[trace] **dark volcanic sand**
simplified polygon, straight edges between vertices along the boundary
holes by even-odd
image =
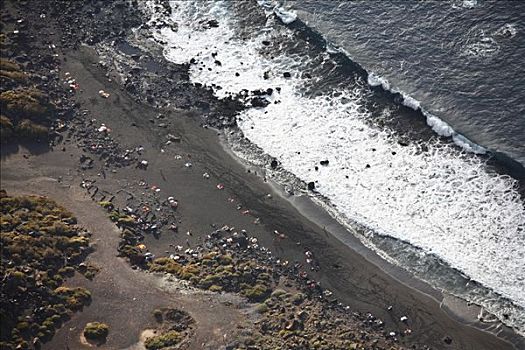
[[[134,103],[91,64],[92,54],[88,49],[70,53],[64,67],[80,84],[82,91],[77,94],[82,108],[87,108],[98,123],[105,123],[113,130],[112,135],[124,144],[132,146],[142,145],[145,149],[144,158],[151,161],[147,171],[127,168],[108,175],[106,180],[99,179],[100,186],[111,192],[121,189],[123,183],[144,179],[149,183],[158,185],[164,195],[175,195],[180,204],[178,215],[183,220],[177,235],[164,234],[158,241],[147,236],[145,244],[155,253],[162,254],[169,243],[184,244],[187,237],[192,241],[199,240],[199,234],[207,234],[211,229],[210,224],[226,224],[245,229],[259,238],[262,244],[285,259],[303,261],[305,247],[311,250],[319,263],[321,271],[312,274],[342,302],[361,312],[370,312],[385,321],[388,328],[394,329],[401,315],[407,315],[413,334],[406,340],[443,348],[442,338],[447,334],[453,338],[452,349],[505,349],[510,347],[493,336],[454,321],[442,311],[435,300],[393,279],[319,227],[298,213],[289,202],[277,196],[266,198],[273,189],[256,175],[246,173],[244,167],[224,152],[214,131],[202,128],[185,112],[173,112],[169,117],[171,124],[170,129],[182,135],[182,144],[167,146],[165,154],[160,152],[157,135],[148,124],[158,113],[152,109]],[[104,254],[116,254],[116,232],[112,224],[97,221],[105,213],[93,203],[75,203],[66,197],[72,193],[56,196],[54,191],[42,189],[38,184],[41,177],[57,178],[63,176],[61,186],[72,186],[68,191],[80,192],[81,175],[74,171],[80,152],[74,144],[65,143],[65,153],[58,149],[26,160],[17,156],[7,157],[2,166],[2,186],[8,190],[34,188],[36,193],[49,195],[73,210],[93,231],[100,247],[91,259],[103,267],[100,280],[93,283],[85,282],[94,292],[94,302],[86,311],[75,316],[44,348],[54,349],[65,341],[67,333],[64,329],[75,327],[77,335],[83,323],[94,317],[100,320],[109,319],[113,327],[117,324],[125,325],[125,334],[138,336],[137,326],[149,319],[148,312],[164,302],[162,293],[136,283],[148,278],[130,269],[120,260],[111,260],[112,266],[104,266],[105,259],[98,256]],[[118,348],[130,345],[132,337],[120,337],[112,332],[109,345]],[[192,168],[185,168],[186,158],[176,161],[173,154],[191,155]],[[236,202],[251,210],[251,215],[243,215],[236,208]],[[110,92],[111,96],[106,100],[97,95],[100,88]],[[287,238],[283,240],[275,240],[274,230],[285,233]],[[136,295],[138,306],[145,306],[143,313],[129,299]],[[104,283],[103,278],[119,280],[109,287]],[[225,191],[216,190],[215,184],[225,183]],[[252,224],[256,216],[261,218],[262,225]],[[95,166],[90,172],[94,179],[99,169]],[[90,227],[89,220],[91,216],[97,225]],[[211,179],[202,178],[204,172],[210,173]],[[395,306],[392,312],[385,311],[389,305]],[[183,234],[190,230],[195,234],[190,237]],[[235,198],[235,204],[228,201],[229,197]],[[133,120],[139,127],[130,126]],[[86,210],[88,204],[92,211]]]
[[[311,275],[333,293],[338,300],[358,312],[370,312],[385,322],[387,330],[406,329],[399,317],[406,315],[412,335],[401,339],[401,344],[425,344],[437,349],[512,349],[511,345],[492,335],[456,321],[443,310],[435,299],[403,284],[341,242],[331,234],[331,229],[340,230],[335,224],[324,229],[304,216],[287,200],[276,194],[274,188],[252,173],[247,173],[245,167],[224,150],[214,130],[201,128],[197,113],[177,110],[161,112],[167,116],[162,122],[169,124],[167,129],[159,128],[158,111],[135,101],[114,82],[110,82],[97,64],[98,58],[93,50],[82,48],[68,52],[62,63],[61,79],[67,71],[78,81],[81,90],[75,94],[81,110],[89,110],[87,118],[97,118],[96,124],[104,123],[112,129],[111,135],[125,148],[144,146],[143,158],[150,162],[147,171],[131,167],[119,169],[114,173],[106,170],[106,179],[98,175],[102,164],[96,160],[94,168],[81,172],[78,168],[78,160],[83,151],[78,148],[74,139],[67,139],[52,151],[23,158],[22,154],[31,154],[22,147],[15,153],[2,155],[1,187],[14,194],[25,193],[48,195],[74,212],[82,225],[91,230],[97,247],[89,259],[103,269],[92,282],[77,277],[67,283],[87,286],[93,292],[93,303],[82,312],[77,314],[59,330],[51,342],[45,344],[43,349],[83,348],[78,338],[85,323],[94,320],[106,322],[111,326],[106,348],[128,348],[137,343],[141,331],[153,323],[152,310],[161,306],[173,305],[187,309],[202,326],[190,347],[195,349],[220,347],[223,334],[230,334],[236,322],[245,322],[244,314],[234,307],[203,295],[183,295],[167,292],[160,287],[159,279],[149,274],[132,270],[125,261],[117,257],[118,229],[105,218],[107,214],[78,187],[84,178],[96,179],[99,187],[111,193],[124,189],[138,195],[149,190],[137,186],[140,180],[159,187],[161,197],[174,196],[179,202],[176,216],[181,220],[177,234],[165,230],[158,240],[147,235],[145,243],[153,253],[163,256],[169,244],[194,245],[213,229],[210,224],[220,227],[225,224],[246,230],[283,260],[304,262],[304,250],[312,251],[321,269]],[[180,136],[183,142],[164,145],[167,132]],[[97,92],[102,89],[110,93],[109,99],[102,99]],[[276,239],[274,229],[285,234],[286,239]],[[451,346],[442,341],[446,335],[453,339]],[[224,190],[216,189],[218,182],[226,185]],[[205,171],[211,175],[209,179],[202,178]],[[247,216],[241,213],[246,209],[251,210]],[[176,160],[174,155],[183,155],[182,159]],[[253,223],[256,218],[260,218],[261,224]],[[387,311],[388,305],[393,305],[393,311]],[[183,166],[189,161],[192,167]]]

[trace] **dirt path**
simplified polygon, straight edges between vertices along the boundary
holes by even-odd
[[[92,233],[91,240],[96,250],[86,260],[101,268],[92,282],[78,274],[66,281],[65,285],[87,287],[92,293],[92,303],[81,312],[75,314],[57,333],[51,342],[45,344],[43,349],[75,349],[88,348],[79,341],[82,329],[87,322],[98,321],[107,323],[111,330],[106,343],[100,348],[125,349],[143,349],[141,345],[137,344],[141,331],[146,328],[154,328],[155,322],[152,313],[154,309],[164,307],[176,307],[187,311],[196,320],[196,332],[191,341],[190,349],[217,348],[236,331],[236,326],[245,320],[245,312],[236,306],[241,301],[227,296],[220,298],[213,298],[205,293],[198,291],[181,293],[176,282],[168,283],[161,277],[132,269],[128,263],[116,256],[120,230],[108,219],[106,214],[85,192],[81,187],[63,183],[54,178],[52,174],[65,173],[74,166],[68,163],[68,159],[59,153],[42,155],[37,160],[45,163],[59,156],[61,168],[53,164],[34,166],[35,157],[23,158],[25,152],[22,148],[20,153],[5,159],[2,164],[2,187],[12,194],[36,194],[50,197],[74,213],[80,225]],[[79,179],[70,175],[69,179],[73,183]]]

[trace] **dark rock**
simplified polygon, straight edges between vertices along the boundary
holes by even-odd
[[[169,141],[179,143],[181,142],[181,137],[176,136],[172,134],[168,134],[167,137]]]
[[[126,91],[127,91],[131,93],[133,93],[137,91],[136,86],[132,83],[130,83],[125,86]]]
[[[16,61],[21,63],[29,61],[28,55],[27,54],[23,54],[21,55],[20,55],[16,57],[15,58]]]
[[[306,185],[308,186],[308,190],[313,191],[315,188],[315,184],[314,182],[310,182]]]
[[[268,46],[270,45],[270,41],[264,40],[262,42],[263,45]]]
[[[256,97],[251,99],[251,103],[253,107],[266,107],[270,102],[264,98],[260,97]]]
[[[219,24],[217,20],[209,20],[207,23],[208,28],[214,28],[219,27]]]
[[[329,164],[329,160],[323,160],[319,162],[321,163],[320,164],[324,166],[327,166]]]
[[[278,165],[278,164],[277,160],[273,159],[275,160],[272,160],[270,165],[272,169],[275,169]]]
[[[443,338],[443,342],[445,342],[447,344],[451,344],[452,342],[452,338],[450,336],[446,336]]]
[[[283,75],[285,78],[290,78],[291,77],[291,73],[288,72],[284,72]]]

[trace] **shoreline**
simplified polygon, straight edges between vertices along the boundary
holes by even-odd
[[[262,181],[260,177],[246,171],[245,165],[225,148],[215,130],[203,128],[200,118],[206,114],[195,104],[208,103],[215,112],[231,113],[236,108],[213,101],[210,93],[195,88],[171,98],[176,104],[186,96],[190,101],[188,108],[156,108],[145,102],[153,95],[164,93],[154,86],[152,95],[139,90],[136,94],[129,93],[128,87],[120,83],[118,77],[100,64],[100,57],[93,48],[81,46],[62,50],[60,58],[60,83],[66,71],[75,77],[81,88],[69,97],[76,102],[78,115],[71,120],[63,141],[53,149],[39,154],[22,147],[9,154],[2,152],[2,187],[29,190],[54,196],[61,194],[79,211],[79,218],[92,226],[100,245],[95,252],[104,256],[108,263],[118,261],[118,272],[106,268],[93,283],[77,280],[94,288],[94,303],[83,312],[76,315],[42,348],[55,349],[68,344],[70,332],[91,317],[106,317],[119,325],[122,334],[109,339],[108,348],[131,347],[143,328],[151,322],[150,306],[159,304],[161,300],[191,305],[192,297],[182,298],[152,288],[138,311],[139,317],[130,325],[127,317],[115,312],[113,302],[121,302],[124,308],[133,308],[133,301],[152,285],[158,282],[151,274],[134,270],[122,258],[115,258],[119,232],[97,205],[97,196],[82,192],[82,201],[71,195],[83,190],[78,187],[81,181],[94,181],[105,197],[117,196],[116,202],[126,203],[121,191],[129,191],[138,205],[149,201],[149,185],[160,186],[162,195],[174,195],[181,204],[175,213],[180,233],[163,230],[159,237],[145,236],[145,242],[155,255],[162,256],[175,244],[194,246],[200,243],[211,230],[210,226],[227,224],[246,229],[277,256],[290,261],[304,261],[305,248],[311,250],[319,264],[319,270],[308,271],[327,290],[333,292],[336,301],[348,305],[352,311],[364,315],[370,313],[384,321],[388,330],[406,329],[406,324],[399,318],[408,314],[411,333],[401,337],[396,345],[464,349],[511,349],[512,345],[504,339],[474,326],[459,322],[441,307],[438,294],[425,294],[397,278],[394,265],[390,271],[382,260],[307,197],[284,198],[278,185]],[[87,152],[90,135],[78,136],[84,125],[98,126],[102,123],[112,129],[110,136],[122,147],[131,149],[144,147],[135,161],[146,159],[150,162],[147,170],[132,166],[114,167],[96,154]],[[216,315],[213,326],[224,332],[229,319]],[[188,87],[182,70],[174,72],[182,90]],[[195,306],[197,314],[204,320],[209,310]],[[167,146],[163,139],[172,132],[176,141]],[[82,158],[87,155],[94,166],[83,168]],[[220,314],[232,311],[225,306],[215,301]],[[111,94],[108,98],[99,97],[101,88]],[[449,346],[442,341],[445,336],[451,336],[453,341]],[[285,235],[285,239],[274,238],[277,230]],[[161,72],[151,79],[165,80]],[[350,241],[351,245],[341,245],[341,238]],[[52,179],[48,184],[40,186],[42,179]],[[209,335],[201,335],[200,341],[209,341]],[[203,173],[209,173],[209,179],[202,178]],[[224,183],[224,191],[215,187]],[[250,211],[243,215],[239,207]],[[198,350],[200,343],[194,343],[192,347]],[[394,305],[393,311],[388,310],[389,305]],[[204,303],[210,298],[206,293]],[[57,186],[66,190],[56,191]]]
[[[226,186],[235,188],[234,192],[244,205],[259,214],[260,208],[252,209],[257,205],[250,205],[253,201],[266,207],[266,215],[259,215],[262,217],[273,216],[275,220],[263,220],[263,225],[269,225],[269,232],[277,225],[279,231],[284,230],[280,227],[290,227],[281,221],[285,218],[278,219],[282,211],[291,214],[291,219],[284,221],[290,224],[296,219],[303,223],[298,226],[304,228],[305,224],[310,225],[311,220],[298,212],[293,214],[289,213],[298,209],[286,207],[290,204],[288,200],[283,198],[279,204],[269,206],[266,202],[259,199],[272,187],[260,180],[259,176],[246,173],[244,166],[222,148],[220,140],[217,136],[217,132],[212,129],[201,128],[199,121],[194,120],[190,112],[190,116],[183,116],[181,120],[173,121],[185,131],[184,135],[196,138],[194,143],[188,139],[190,149],[200,150],[204,159],[208,159],[207,166],[208,170],[222,175],[222,180]],[[303,247],[297,248],[296,244],[287,244],[289,249],[277,246],[273,238],[269,240],[267,236],[257,236],[264,244],[278,255],[283,254],[289,258],[301,259]],[[370,312],[384,319],[391,317],[391,322],[400,324],[399,319],[396,320],[384,310],[366,302],[370,308]],[[301,240],[303,246],[313,247],[320,240],[327,239],[334,243],[339,241],[335,236],[325,237],[315,237],[313,243],[306,243],[298,232],[297,240]],[[329,277],[324,277],[322,272],[317,274],[316,280],[320,280],[322,285],[338,294],[336,288],[332,288],[329,282],[337,279]],[[337,257],[342,258],[345,254],[340,251],[347,252],[346,248],[337,247]],[[324,256],[317,255],[318,259],[323,258],[329,260],[335,256],[331,253]],[[362,263],[366,271],[372,266],[377,269],[376,265],[371,265],[368,261]],[[350,257],[352,261],[361,260],[361,255],[357,254]],[[433,309],[440,310],[437,301],[431,300],[430,303],[435,305]],[[473,328],[472,330],[479,331],[491,337],[495,335]],[[408,286],[403,286],[402,289],[413,290]],[[363,304],[360,300],[358,303],[362,309]],[[156,134],[153,130],[145,133]],[[318,228],[317,235],[323,231]],[[276,201],[277,197],[273,197],[272,202]],[[344,301],[352,301],[346,297]],[[118,124],[125,125],[125,121]],[[260,194],[252,193],[255,191]],[[295,240],[291,238],[286,240]],[[327,272],[334,272],[329,270]]]
[[[342,223],[335,217],[321,200],[313,198],[307,194],[287,194],[284,186],[272,179],[262,175],[258,175],[261,181],[267,182],[273,193],[291,204],[301,215],[314,224],[321,230],[333,236],[350,249],[352,253],[362,257],[369,263],[377,267],[384,273],[388,275],[407,288],[415,291],[432,299],[447,316],[464,325],[498,337],[508,342],[517,348],[525,344],[525,340],[511,328],[503,324],[500,320],[483,323],[479,321],[478,316],[483,307],[477,304],[469,302],[459,297],[433,287],[429,283],[418,278],[402,267],[391,262],[382,257],[370,247],[367,246],[355,236],[359,234],[355,228],[349,227]],[[242,166],[246,170],[259,174],[264,174],[266,170],[262,167],[254,164],[238,155],[232,150],[224,136],[220,135],[220,140],[223,150]],[[496,317],[489,313],[490,317]]]
[[[333,206],[327,201],[329,208],[337,207],[341,214],[334,216],[353,227],[352,219],[346,220],[343,215],[349,215],[366,227],[368,219],[377,234],[365,229],[365,234],[373,244],[366,244],[371,246],[384,257],[386,252],[402,266],[415,273],[418,277],[465,299],[475,301],[497,315],[504,323],[517,328],[523,336],[523,308],[516,304],[520,299],[519,281],[505,265],[482,258],[481,247],[489,253],[486,257],[498,257],[500,252],[521,272],[519,255],[513,247],[520,247],[520,236],[515,233],[516,225],[520,226],[521,201],[514,194],[516,183],[506,176],[499,177],[491,170],[485,173],[484,157],[472,158],[454,153],[459,150],[449,142],[443,142],[446,148],[452,146],[455,152],[430,160],[428,155],[436,151],[432,145],[427,155],[425,143],[415,152],[420,158],[391,157],[388,145],[381,144],[380,153],[366,154],[367,150],[377,151],[365,142],[358,148],[349,143],[344,132],[336,132],[352,128],[351,118],[344,118],[345,112],[339,109],[334,110],[309,104],[309,99],[301,102],[310,106],[309,110],[303,110],[300,104],[289,91],[283,95],[268,94],[269,105],[240,112],[238,122],[247,137],[255,143],[254,157],[250,154],[244,157],[260,164],[273,174],[268,165],[279,170],[279,159],[286,163],[286,169],[294,172],[307,181],[314,180],[308,187],[318,187],[321,192],[333,199]],[[302,74],[312,74],[316,77],[323,76],[309,65],[297,70],[279,62],[274,65],[265,61],[268,52],[276,53],[291,52],[306,58],[305,50],[283,49],[290,40],[277,37],[262,44],[269,47],[260,49],[257,37],[247,40],[247,48],[253,57],[258,57],[259,48],[265,66],[272,67],[276,79],[267,83],[254,76],[253,81],[233,78],[230,74],[237,70],[241,77],[250,76],[241,65],[250,66],[260,79],[269,77],[248,57],[230,52],[237,52],[228,45],[212,44],[217,52],[197,49],[202,45],[207,45],[207,35],[188,21],[183,10],[173,10],[172,20],[179,22],[183,32],[194,30],[197,51],[179,34],[170,32],[168,28],[160,26],[166,34],[153,35],[159,46],[165,49],[164,57],[176,63],[190,62],[191,81],[213,88],[216,96],[233,96],[239,90],[247,96],[259,96],[263,91],[246,92],[240,88],[267,86],[279,89],[278,84],[286,84],[285,80],[279,79],[279,73],[291,68],[291,83],[298,81],[308,89],[310,83],[301,81]],[[313,55],[318,58],[324,42],[310,32],[285,29],[280,23],[270,28],[299,36],[294,42],[313,42]],[[251,25],[241,22],[237,25],[230,26],[231,22],[219,20],[219,30],[210,30],[209,35],[229,35],[228,31],[244,30],[256,34],[261,24]],[[287,172],[275,175],[291,191],[302,192],[307,185]],[[408,119],[421,119],[421,115],[404,106],[394,107],[405,119],[400,128],[405,127],[407,133],[413,130]],[[353,72],[353,63],[331,57],[330,62],[342,67],[336,76],[330,75],[336,82],[345,70]],[[372,94],[388,106],[401,104],[395,97],[373,89]],[[328,167],[325,171],[315,172],[318,160],[335,158],[335,167]],[[323,128],[319,119],[333,112],[339,124]],[[408,197],[403,182],[392,180],[402,178],[406,173],[415,189]],[[472,165],[474,169],[483,168],[481,177],[471,183],[470,168],[462,161]],[[208,62],[210,54],[227,63],[224,68],[216,68],[212,61]],[[367,174],[368,170],[360,170],[365,162],[374,175],[361,185],[362,175]],[[507,225],[491,231],[487,228],[505,217]],[[497,198],[501,198],[501,211],[487,205]],[[461,207],[474,208],[479,204],[479,209],[466,216]],[[400,209],[394,198],[411,207],[410,211]],[[310,135],[318,133],[311,125],[319,126],[321,138],[310,139]],[[446,235],[450,228],[456,233],[450,242]],[[352,150],[352,156],[347,156],[346,152],[336,153],[346,147]],[[199,16],[215,16],[204,8]],[[429,139],[436,135],[425,125]],[[403,172],[390,172],[398,165],[403,168]],[[496,190],[493,197],[491,191],[480,191],[485,187]],[[154,18],[159,17],[169,22],[171,18],[153,14]],[[449,177],[446,170],[450,165],[454,169]],[[487,239],[493,234],[506,239]],[[259,106],[259,101],[252,97],[252,104]],[[405,153],[396,148],[392,155]],[[268,154],[256,149],[258,145],[264,148]],[[466,183],[468,185],[455,187],[451,184]],[[508,185],[511,191],[498,191]],[[413,176],[410,165],[418,169]],[[252,3],[246,7],[250,9],[258,7]],[[236,44],[236,37],[234,33],[230,40]],[[273,106],[281,102],[283,96],[283,107]],[[302,118],[296,111],[302,111],[306,118]],[[387,179],[377,169],[389,174]],[[472,249],[463,250],[463,246],[471,245]],[[384,215],[377,215],[376,211],[384,210]],[[272,124],[281,126],[272,131]],[[369,195],[371,200],[359,201]],[[499,298],[498,293],[510,296]],[[477,205],[469,204],[471,198]],[[507,238],[513,244],[505,244]],[[468,276],[480,283],[472,282]],[[324,112],[318,113],[317,106]],[[330,101],[328,94],[324,100]],[[291,107],[290,114],[285,110]],[[332,141],[338,138],[345,141]],[[442,217],[450,218],[443,222]],[[270,155],[278,157],[271,160]],[[438,200],[442,195],[443,201]]]

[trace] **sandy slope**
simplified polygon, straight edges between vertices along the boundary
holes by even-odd
[[[145,243],[155,254],[164,254],[170,244],[193,245],[212,229],[211,224],[233,226],[246,229],[277,255],[291,261],[304,261],[304,249],[313,251],[321,270],[312,274],[324,287],[333,291],[338,300],[361,312],[370,312],[385,321],[388,329],[404,328],[398,318],[407,314],[412,334],[401,342],[430,345],[434,348],[477,349],[508,349],[512,348],[494,336],[456,322],[443,311],[435,300],[399,282],[340,242],[327,231],[305,218],[286,200],[274,194],[271,199],[266,195],[274,190],[254,174],[250,174],[223,150],[214,131],[201,128],[188,112],[172,112],[167,116],[168,130],[182,137],[181,144],[163,145],[162,130],[149,121],[159,113],[133,101],[96,66],[97,58],[91,51],[85,49],[69,53],[61,74],[67,71],[76,78],[81,88],[76,97],[82,109],[89,110],[87,118],[96,118],[98,123],[106,123],[112,130],[112,135],[125,147],[144,146],[143,157],[150,162],[146,171],[131,167],[107,173],[105,179],[98,175],[102,165],[96,160],[93,169],[78,171],[78,159],[83,152],[78,148],[74,139],[67,139],[53,151],[23,157],[28,151],[22,148],[16,153],[2,157],[2,187],[9,192],[48,195],[75,213],[80,223],[92,232],[97,251],[88,258],[103,269],[92,283],[79,276],[66,283],[85,286],[93,291],[93,303],[81,313],[76,314],[56,335],[50,343],[45,344],[44,349],[80,348],[79,335],[84,323],[95,320],[107,322],[112,330],[105,347],[116,349],[132,347],[138,341],[141,331],[153,325],[152,311],[158,307],[171,305],[186,309],[197,321],[197,331],[190,348],[218,348],[226,337],[232,336],[237,326],[246,322],[246,312],[235,303],[224,303],[222,299],[200,293],[187,295],[165,289],[160,278],[132,269],[124,260],[117,258],[118,230],[106,217],[106,213],[94,202],[79,185],[83,178],[97,179],[97,186],[109,193],[125,190],[136,194],[136,200],[147,197],[147,190],[137,185],[142,180],[160,187],[162,196],[175,195],[180,204],[176,216],[180,221],[178,234],[166,232],[157,240],[147,235]],[[446,334],[453,338],[453,343],[448,347],[441,341]],[[101,88],[112,95],[107,99],[101,98],[98,93]],[[275,239],[274,230],[285,233],[287,239]],[[217,183],[225,184],[225,190],[216,190]],[[211,174],[209,180],[202,177],[204,172]],[[395,305],[392,313],[386,310],[389,305]],[[184,167],[185,162],[192,162],[192,168]],[[125,202],[121,194],[114,200]],[[184,159],[176,160],[174,155],[182,155]],[[254,224],[255,218],[260,218],[261,224]],[[241,214],[246,209],[251,210],[248,215]],[[240,203],[243,210],[236,209]],[[185,235],[190,230],[193,236]]]

